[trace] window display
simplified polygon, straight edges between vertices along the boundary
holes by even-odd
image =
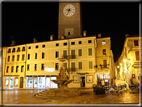
[[[8,77],[6,77],[5,80],[5,86],[8,86]]]
[[[50,88],[50,77],[47,77],[46,80],[46,88]]]
[[[37,77],[34,77],[34,88],[37,88]]]
[[[33,84],[32,86],[33,82],[33,77],[26,77],[26,87],[28,88],[32,88]]]
[[[38,88],[45,88],[45,77],[38,77]]]
[[[15,87],[19,86],[18,85],[18,77],[15,77]]]
[[[56,84],[52,81],[51,82],[51,88],[57,88],[57,84]],[[52,80],[56,80],[56,77],[51,77],[51,81]]]

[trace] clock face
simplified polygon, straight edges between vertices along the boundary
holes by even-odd
[[[63,10],[64,15],[69,17],[73,15],[75,12],[75,7],[73,5],[69,4],[65,6]]]

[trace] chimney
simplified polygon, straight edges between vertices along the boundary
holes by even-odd
[[[83,31],[83,36],[86,37],[86,31]]]
[[[50,40],[53,40],[53,36],[55,35],[50,35]]]
[[[16,44],[16,43],[13,39],[12,42],[11,46],[17,45]]]
[[[38,40],[34,38],[33,37],[33,41],[34,43],[38,42]]]
[[[128,37],[129,35],[130,34],[125,34],[125,37]]]
[[[98,37],[101,37],[101,33],[98,33]]]

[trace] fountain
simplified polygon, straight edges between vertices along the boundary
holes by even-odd
[[[57,80],[51,80],[55,83],[58,84],[58,88],[56,89],[48,89],[39,93],[38,93],[34,95],[35,97],[46,98],[51,99],[49,98],[62,97],[67,97],[78,96],[82,94],[82,90],[81,92],[80,89],[76,88],[68,88],[67,85],[68,84],[72,82],[73,81],[75,80],[69,80],[69,79],[68,75],[66,75],[64,66],[63,62],[66,60],[62,55],[62,58],[59,58],[59,61],[62,62],[62,66],[61,66],[59,75],[55,77],[57,77]]]

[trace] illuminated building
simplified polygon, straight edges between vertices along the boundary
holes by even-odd
[[[56,75],[58,75],[61,64],[58,59],[62,57],[62,54],[67,60],[63,63],[66,69],[66,73],[72,81],[73,78],[75,80],[67,86],[69,88],[81,88],[79,87],[92,88],[93,84],[97,84],[97,77],[102,80],[109,81],[109,80],[113,81],[114,75],[114,67],[113,54],[111,50],[111,41],[109,37],[101,38],[101,34],[98,34],[98,38],[96,38],[96,35],[92,36],[86,36],[86,31],[83,31],[83,36],[82,33],[81,17],[80,8],[80,3],[64,3],[60,2],[59,5],[59,12],[58,35],[58,40],[53,40],[54,35],[50,35],[50,41],[38,42],[34,39],[35,42],[22,45],[7,47],[5,51],[3,51],[3,57],[5,57],[6,63],[3,70],[3,87],[6,88],[57,88],[57,85],[50,80],[56,79]],[[19,54],[20,60],[16,61]],[[17,52],[19,47],[21,52]],[[24,61],[20,59],[24,56]],[[24,51],[21,50],[25,47]],[[18,80],[18,86],[16,85],[17,83]],[[9,49],[11,51],[9,54]],[[13,57],[15,58],[13,62]],[[15,49],[15,52],[12,50]],[[17,71],[18,68],[18,73]]]
[[[118,80],[126,81],[128,84],[131,83],[131,79],[133,83],[134,84],[139,83],[140,69],[141,65],[140,54],[141,50],[140,45],[141,36],[140,38],[139,35],[127,35],[129,34],[125,35],[126,37],[124,44],[123,50],[121,54],[121,55],[118,60],[115,64],[115,69],[117,73],[117,75],[116,76]],[[119,66],[119,68],[116,67]]]

